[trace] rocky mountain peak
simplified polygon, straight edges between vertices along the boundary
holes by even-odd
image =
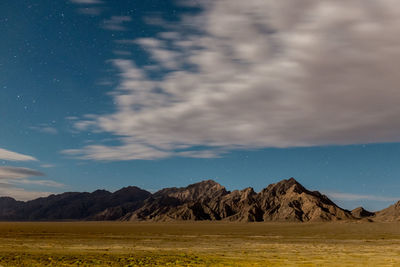
[[[290,188],[294,188],[295,191],[299,193],[306,191],[307,191],[297,180],[292,177],[292,178],[286,180],[286,179],[283,180],[277,183],[276,185],[281,187],[289,189]]]
[[[226,194],[229,192],[223,186],[216,182],[212,180],[206,180],[190,185],[186,187],[176,188],[177,187],[163,189],[155,193],[154,196],[155,198],[160,197],[164,197],[168,196],[168,197],[177,199],[181,201],[196,201],[204,199],[208,199],[218,197]]]
[[[316,191],[310,191],[305,188],[297,181],[293,178],[285,179],[277,183],[270,185],[259,193],[258,198],[259,203],[262,210],[265,210],[263,217],[263,221],[317,221],[340,220],[353,218],[351,213],[338,207],[327,197]]]
[[[280,195],[284,195],[288,193],[292,192],[300,194],[307,191],[298,181],[293,178],[289,178],[291,179],[285,179],[277,183],[273,184],[271,184],[266,188],[261,191],[261,194],[265,194]]]
[[[245,195],[251,195],[256,194],[253,188],[252,187],[248,187],[239,191],[241,192],[241,193]]]
[[[186,187],[186,189],[190,190],[197,189],[205,191],[214,191],[225,190],[225,187],[221,185],[213,180],[207,180],[192,184]]]
[[[135,186],[126,186],[128,187],[124,187],[114,192],[114,194],[131,193],[135,193],[140,191],[144,191],[143,190]]]

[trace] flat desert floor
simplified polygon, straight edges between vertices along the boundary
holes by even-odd
[[[151,223],[105,222],[64,222],[14,223],[0,223],[0,266],[176,266],[400,266],[400,223],[234,223],[212,222]]]

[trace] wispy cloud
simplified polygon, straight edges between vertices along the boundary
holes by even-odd
[[[400,197],[388,197],[384,196],[368,195],[356,194],[346,193],[334,192],[326,193],[326,195],[327,195],[333,199],[349,201],[366,200],[378,201],[387,202],[394,202],[400,200]]]
[[[0,196],[9,196],[21,200],[27,200],[51,194],[50,192],[44,192],[30,191],[25,189],[26,186],[33,185],[43,187],[61,188],[66,185],[50,180],[45,180],[29,179],[32,177],[42,177],[46,175],[39,171],[27,168],[17,167],[4,166],[0,168]]]
[[[85,7],[83,8],[78,8],[78,13],[88,15],[96,16],[100,15],[103,11],[103,9],[99,7]]]
[[[105,2],[98,0],[71,0],[71,2],[79,5],[80,7],[77,9],[78,13],[86,15],[94,16],[98,16],[99,15],[103,12],[104,8],[100,5],[104,3]]]
[[[80,149],[74,149],[64,150],[63,153],[64,154],[77,157],[81,159],[88,159],[101,161],[124,160],[150,159],[163,158],[169,157],[171,153],[157,149],[152,148],[148,146],[139,144],[130,144],[128,143],[124,145],[115,147],[100,145],[90,145],[85,147],[84,150]]]
[[[30,177],[35,176],[45,176],[45,174],[39,171],[27,168],[6,166],[4,167],[0,167],[0,179],[14,179]]]
[[[37,161],[37,159],[31,156],[22,154],[4,149],[0,148],[0,160],[15,161]]]
[[[133,19],[131,17],[127,16],[112,16],[111,18],[103,21],[102,27],[105,29],[115,31],[125,31],[128,29],[123,25],[125,22],[129,22]]]
[[[148,160],[172,157],[203,158],[217,158],[222,152],[215,150],[196,150],[174,151],[164,148],[153,148],[147,144],[138,144],[127,140],[121,139],[122,145],[118,146],[93,145],[89,145],[82,149],[71,149],[62,151],[63,154],[76,157],[76,158],[88,160],[107,161],[116,161],[139,160],[139,159]]]
[[[51,164],[41,164],[40,166],[43,168],[52,168],[56,166],[52,164]]]
[[[51,180],[40,180],[22,179],[15,179],[10,182],[10,184],[19,185],[36,185],[48,187],[64,187],[65,185],[61,183],[56,182]]]
[[[242,148],[289,147],[297,146],[336,145],[400,141],[398,117],[400,113],[400,77],[397,72],[400,66],[399,33],[400,6],[394,0],[370,1],[349,0],[344,4],[335,0],[318,1],[302,0],[297,1],[215,0],[211,1],[197,1],[202,10],[198,15],[186,16],[155,38],[142,38],[128,42],[147,51],[156,63],[154,68],[137,66],[134,61],[118,59],[112,61],[119,72],[120,84],[112,94],[117,111],[109,114],[93,115],[75,123],[78,129],[110,133],[121,138],[119,146],[93,145],[65,152],[83,158],[98,160],[149,159],[173,156],[181,152],[192,155],[200,146],[212,156],[220,151]],[[130,21],[130,17],[113,17],[103,25],[110,30],[126,30],[121,23]],[[157,80],[151,78],[158,69]]]
[[[30,129],[31,129],[38,132],[49,134],[58,134],[58,130],[57,129],[53,127],[48,125],[49,124],[41,124],[37,126],[31,126]]]

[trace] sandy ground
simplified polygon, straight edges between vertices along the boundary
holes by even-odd
[[[0,223],[0,266],[153,266],[327,266],[400,266],[400,223],[234,223],[212,222],[154,223],[104,222],[70,222],[14,223]]]

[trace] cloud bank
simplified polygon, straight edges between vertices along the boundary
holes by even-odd
[[[119,72],[120,84],[112,94],[116,111],[110,114],[93,115],[76,123],[77,129],[111,133],[117,138],[121,145],[108,145],[100,144],[64,151],[64,153],[85,159],[102,160],[154,159],[175,156],[214,157],[232,149],[253,148],[337,145],[400,141],[400,76],[398,72],[400,65],[400,7],[395,0],[372,1],[350,0],[345,2],[333,0],[266,1],[252,0],[205,0],[196,2],[203,10],[197,15],[183,16],[180,23],[168,27],[156,37],[125,41],[143,49],[155,63],[147,66],[139,66],[132,60],[115,58],[112,63]],[[105,26],[113,30],[122,30],[122,20],[111,19]]]

